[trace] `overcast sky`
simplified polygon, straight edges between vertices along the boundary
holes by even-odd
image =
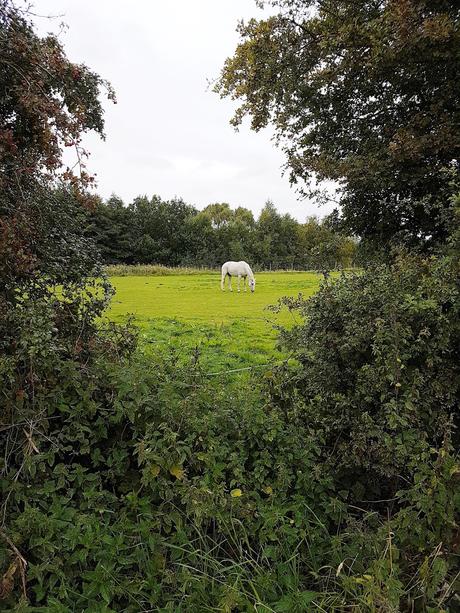
[[[238,42],[236,27],[239,19],[264,16],[253,0],[133,0],[129,2],[118,0],[35,0],[34,11],[41,15],[60,15],[56,20],[34,18],[40,33],[59,30],[59,24],[65,22],[69,28],[60,35],[68,56],[72,61],[84,63],[110,81],[116,90],[118,104],[106,103],[106,142],[90,135],[85,142],[91,153],[89,169],[97,174],[98,192],[106,199],[113,191],[128,203],[136,196],[157,194],[166,199],[177,196],[201,209],[212,202],[228,202],[232,207],[245,206],[257,214],[269,197],[281,212],[288,212],[301,221],[311,214],[323,215],[330,211],[311,202],[301,201],[282,173],[283,155],[272,143],[269,130],[254,134],[245,123],[237,133],[228,123],[234,107],[230,101],[223,100],[208,87],[208,81],[217,78],[226,58],[232,54]]]

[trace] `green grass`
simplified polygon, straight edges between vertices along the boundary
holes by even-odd
[[[116,290],[109,313],[110,318],[116,321],[124,321],[131,314],[134,318],[134,322],[140,327],[145,344],[155,351],[169,346],[179,352],[179,358],[189,359],[191,354],[200,354],[201,361],[210,372],[261,365],[284,358],[276,348],[276,325],[290,325],[294,322],[293,315],[285,311],[277,315],[265,307],[275,304],[281,296],[297,296],[300,292],[305,297],[311,296],[319,287],[321,275],[315,273],[283,272],[279,273],[258,273],[255,293],[236,292],[236,280],[233,280],[233,292],[220,290],[220,274],[214,274],[158,276],[113,276],[111,281]]]

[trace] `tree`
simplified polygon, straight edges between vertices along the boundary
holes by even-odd
[[[100,332],[99,318],[111,293],[109,284],[102,280],[94,245],[83,233],[86,218],[82,204],[90,207],[94,202],[86,190],[92,179],[84,167],[85,152],[81,145],[81,135],[91,129],[103,137],[103,111],[100,99],[101,90],[106,87],[110,99],[115,98],[109,85],[83,65],[74,64],[68,60],[58,40],[52,36],[41,38],[36,35],[26,12],[19,10],[8,0],[0,0],[0,89],[2,93],[0,108],[0,410],[2,430],[9,433],[0,437],[0,454],[9,460],[1,466],[2,489],[19,480],[25,461],[27,438],[24,424],[44,441],[53,398],[63,389],[72,386],[71,374],[79,370],[89,372],[91,356],[112,346]],[[63,146],[74,146],[79,161],[77,174],[62,165]],[[2,497],[2,517],[8,521],[9,494]],[[1,565],[8,558],[1,551]]]
[[[195,208],[187,204],[181,198],[175,198],[169,201],[162,200],[160,196],[156,195],[149,200],[147,196],[137,197],[129,207],[131,218],[135,262],[147,263],[151,262],[169,265],[176,265],[180,263],[187,253],[189,245],[189,238],[186,228],[186,219],[197,212]]]
[[[220,94],[242,101],[231,122],[237,127],[246,115],[250,116],[252,129],[257,131],[270,123],[274,125],[278,142],[283,147],[293,183],[304,180],[309,184],[315,179],[338,181],[344,220],[351,232],[383,243],[393,238],[411,244],[427,244],[446,238],[448,199],[439,197],[445,182],[443,168],[460,166],[460,88],[460,7],[454,0],[360,0],[274,0],[269,3],[279,8],[278,14],[267,19],[239,24],[241,39],[233,57],[227,59],[216,89]]]
[[[278,212],[272,201],[268,200],[262,210],[257,223],[257,239],[255,247],[256,254],[256,258],[264,267],[283,268],[291,267],[294,262],[298,222],[288,214],[282,215]]]
[[[240,212],[236,216],[236,212],[231,209],[229,203],[214,203],[207,206],[199,215],[203,217],[203,222],[207,238],[208,256],[208,264],[214,266],[219,265],[228,260],[233,259],[242,259],[248,256],[242,243],[239,230],[246,225],[245,216]]]
[[[18,9],[8,0],[0,0],[0,88],[3,93],[0,108],[0,299],[12,304],[20,294],[17,284],[25,284],[36,289],[46,274],[53,276],[59,267],[58,279],[61,283],[65,272],[74,277],[72,258],[78,256],[78,250],[69,249],[73,240],[61,242],[60,266],[56,268],[55,250],[50,237],[50,224],[56,223],[56,216],[63,205],[63,188],[68,192],[67,204],[72,208],[75,202],[91,203],[85,189],[93,180],[84,167],[86,153],[80,144],[83,132],[93,130],[103,137],[103,111],[100,101],[101,89],[106,89],[109,98],[114,100],[114,94],[109,84],[83,65],[74,64],[68,60],[57,38],[50,35],[41,39],[35,34],[26,14]],[[62,167],[62,148],[74,147],[78,161],[78,175],[68,168]],[[70,229],[68,225],[60,228],[64,232]],[[61,191],[54,191],[57,184]]]
[[[339,267],[346,268],[352,266],[356,251],[356,242],[352,239],[343,235],[338,232],[331,229],[331,223],[329,219],[325,219],[320,222],[314,215],[307,219],[305,223],[298,225],[295,242],[295,255],[297,265],[303,268],[327,271]]]
[[[253,260],[255,233],[255,222],[253,214],[250,210],[240,206],[233,211],[230,228],[228,259],[237,261],[244,260]]]
[[[312,217],[304,224],[300,224],[288,214],[281,215],[271,201],[267,202],[256,222],[251,211],[243,207],[233,209],[226,203],[213,203],[200,212],[179,198],[165,201],[158,196],[150,198],[144,196],[138,197],[127,207],[118,196],[113,195],[104,203],[100,198],[88,215],[87,235],[95,241],[103,261],[107,263],[132,263],[216,267],[228,260],[247,260],[264,267],[289,268],[329,269],[338,266],[348,267],[352,261],[356,247],[355,241],[341,234],[331,221],[321,222]]]
[[[88,214],[88,224],[87,233],[95,242],[99,251],[100,256],[105,263],[128,263],[132,264],[134,261],[134,248],[133,225],[134,217],[131,209],[125,206],[121,198],[114,194],[104,203],[100,198]]]

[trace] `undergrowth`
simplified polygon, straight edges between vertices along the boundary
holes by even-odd
[[[211,378],[195,352],[186,361],[177,346],[147,356],[134,349],[133,331],[112,326],[100,332],[98,344],[78,346],[78,363],[65,351],[44,349],[42,335],[51,321],[41,320],[34,346],[27,340],[35,384],[32,406],[31,388],[17,391],[3,424],[1,489],[5,522],[0,562],[3,570],[3,603],[12,610],[49,612],[228,611],[455,611],[458,606],[458,480],[457,387],[436,386],[436,368],[450,369],[450,382],[457,381],[458,295],[455,266],[408,263],[387,273],[397,280],[388,296],[384,293],[385,271],[324,285],[313,302],[293,306],[305,309],[305,324],[287,335],[297,346],[299,365],[271,369],[249,379]],[[350,369],[355,359],[359,362],[358,384],[348,375],[327,388],[322,381],[342,358],[333,339],[340,338]],[[18,338],[19,345],[37,319],[36,305],[28,306]],[[13,362],[2,362],[3,388],[15,379]],[[373,337],[371,353],[357,337],[354,325],[360,321],[361,334]],[[424,403],[408,402],[417,384],[424,387]],[[399,312],[386,306],[395,294],[406,296]],[[360,319],[362,296],[367,296],[368,324]],[[26,573],[28,605],[22,596],[21,569]],[[338,301],[347,315],[341,324],[333,305]],[[374,381],[359,403],[355,396],[369,380]],[[377,389],[372,371],[383,381]]]
[[[220,267],[211,268],[207,267],[166,266],[161,264],[109,264],[104,267],[108,276],[165,276],[185,274],[191,275],[208,274],[216,273],[220,275],[221,269]],[[271,269],[265,268],[263,272],[270,272],[271,274],[282,273],[306,273],[304,272],[318,273],[318,269],[301,269],[285,268]],[[344,270],[348,272],[360,270],[357,268],[340,268],[340,270]],[[257,272],[257,267],[253,269]]]

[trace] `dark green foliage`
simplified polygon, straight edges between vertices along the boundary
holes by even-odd
[[[336,282],[325,282],[319,293],[308,301],[285,299],[284,304],[303,315],[304,322],[283,334],[283,342],[300,362],[295,373],[280,372],[272,385],[272,397],[279,408],[314,432],[320,444],[318,465],[331,476],[331,483],[351,509],[360,509],[363,517],[387,517],[393,545],[399,554],[389,575],[389,566],[380,578],[382,560],[372,563],[362,586],[374,607],[384,595],[376,588],[395,589],[394,607],[418,606],[417,610],[435,610],[432,599],[441,593],[449,574],[453,579],[459,570],[458,549],[460,510],[458,454],[460,450],[460,267],[458,253],[458,230],[453,228],[449,254],[426,259],[402,254],[392,264],[370,268],[359,275],[345,276]],[[403,589],[390,583],[397,577],[403,584],[413,572],[419,576],[404,605],[402,599]],[[392,599],[388,593],[384,600],[388,606]]]
[[[25,305],[16,333],[26,386],[18,389],[18,358],[1,361],[3,423],[1,488],[8,535],[28,561],[28,611],[199,611],[217,607],[251,612],[258,603],[279,612],[319,608],[336,612],[354,606],[363,611],[454,610],[458,553],[460,499],[458,489],[459,348],[460,344],[458,238],[454,227],[447,254],[427,260],[402,255],[394,264],[325,284],[318,295],[305,304],[300,299],[289,306],[301,310],[306,322],[283,336],[299,365],[267,372],[261,382],[208,378],[195,355],[181,360],[176,352],[155,356],[133,355],[134,337],[128,328],[86,333],[77,309],[67,324],[65,337],[55,327],[53,310],[36,303]],[[5,601],[12,608],[20,595],[20,578],[15,575],[15,588]],[[1,557],[4,574],[14,557],[6,544]]]
[[[281,215],[270,201],[266,203],[258,219],[254,219],[252,212],[242,207],[232,210],[226,202],[213,204],[200,211],[178,199],[163,201],[158,195],[151,198],[139,197],[126,207],[117,196],[112,196],[105,204],[100,200],[88,214],[87,235],[94,240],[105,263],[143,264],[154,263],[170,266],[193,266],[218,267],[228,260],[248,260],[255,266],[270,269],[332,269],[352,266],[358,249],[357,242],[314,217],[309,218],[304,225],[298,222],[288,214]]]
[[[134,243],[133,255],[135,263],[147,263],[156,262],[161,264],[178,265],[183,261],[189,251],[191,239],[188,230],[187,223],[190,217],[196,213],[196,209],[186,204],[180,199],[174,199],[170,201],[163,201],[159,196],[155,196],[150,200],[146,197],[136,198],[129,207],[132,221],[132,231]]]
[[[50,182],[53,188],[64,182],[68,191],[72,191],[72,197],[84,202],[89,201],[83,190],[92,181],[80,160],[85,160],[85,152],[81,145],[81,133],[91,129],[103,136],[103,112],[99,97],[101,89],[107,88],[109,98],[114,99],[110,86],[97,75],[84,66],[73,64],[67,59],[58,40],[52,36],[38,38],[27,18],[27,12],[16,9],[10,0],[0,0],[0,87],[3,102],[0,106],[0,303],[7,298],[11,303],[13,286],[38,278],[38,272],[49,264],[48,247],[53,248],[55,234],[52,238],[47,234]],[[74,147],[80,161],[78,178],[72,171],[62,166],[62,149],[64,145]],[[65,245],[65,237],[61,237],[60,244]]]
[[[262,389],[257,382],[208,378],[195,358],[180,360],[178,354],[130,357],[134,339],[129,330],[101,330],[89,347],[53,337],[53,321],[44,317],[42,308],[31,306],[24,315],[20,346],[26,344],[36,386],[16,393],[14,403],[5,405],[11,418],[1,442],[2,476],[0,483],[9,536],[27,559],[29,611],[199,611],[233,602],[235,610],[252,611],[258,602],[277,611],[304,610],[306,601],[331,612],[353,604],[365,611],[410,610],[413,601],[420,611],[452,599],[451,583],[455,576],[458,533],[458,434],[453,425],[458,418],[458,317],[458,298],[448,264],[420,265],[406,262],[407,272],[401,262],[396,288],[407,296],[407,310],[391,316],[384,306],[391,299],[374,277],[353,278],[349,292],[345,280],[324,287],[308,309],[310,337],[306,341],[302,328],[296,333],[299,368],[266,373]],[[332,316],[332,307],[340,297],[349,321],[363,318],[356,304],[356,282],[382,323],[362,325],[364,331],[356,345],[346,334],[356,327]],[[330,373],[343,358],[335,340],[341,325],[349,362],[355,359],[363,373],[356,385],[334,380]],[[435,380],[441,354],[453,381],[448,395]],[[16,364],[4,360],[1,373],[3,390],[15,380]],[[405,404],[424,375],[427,388],[411,408]],[[374,338],[375,356],[362,359],[365,331]],[[445,285],[439,305],[429,293],[433,282]],[[365,400],[362,393],[371,370],[378,371],[377,393],[373,376]],[[425,330],[422,334],[420,343],[408,344],[409,330]],[[11,608],[20,596],[19,577],[7,603]],[[433,347],[433,366],[424,363],[427,343]],[[3,552],[3,573],[12,559],[6,546]],[[378,347],[391,346],[390,358],[384,361]],[[384,326],[387,317],[398,323],[393,330]],[[452,301],[451,311],[444,312],[446,299]],[[328,326],[321,336],[319,321]],[[357,399],[367,406],[357,411]],[[409,373],[395,379],[395,371]]]
[[[86,232],[88,236],[92,239],[97,246],[101,259],[105,262],[118,263],[122,262],[129,263],[133,263],[134,259],[133,255],[134,247],[133,243],[134,239],[132,217],[132,210],[125,207],[123,201],[113,194],[105,203],[99,200],[96,202],[94,207],[88,211],[88,226]]]
[[[439,197],[444,187],[443,168],[451,166],[458,169],[460,102],[458,83],[460,79],[460,9],[456,0],[355,0],[275,0],[266,2],[279,9],[277,15],[240,24],[241,41],[232,57],[226,61],[216,91],[241,103],[231,123],[238,126],[246,115],[255,131],[270,123],[274,126],[278,142],[285,152],[292,181],[333,180],[339,183],[344,218],[350,232],[380,242],[395,240],[411,245],[431,243],[445,240],[447,233],[444,214],[448,201]]]
[[[315,540],[328,486],[327,477],[310,480],[309,473],[317,449],[305,453],[303,434],[261,403],[259,392],[208,382],[197,365],[178,369],[176,356],[147,365],[145,361],[129,363],[121,354],[113,356],[121,341],[101,332],[84,369],[50,342],[44,331],[54,323],[39,321],[32,307],[25,322],[41,328],[34,342],[27,333],[23,335],[33,359],[34,377],[39,383],[32,394],[17,392],[7,436],[2,439],[3,476],[0,482],[10,537],[27,557],[30,602],[37,610],[134,611],[171,606],[171,610],[197,611],[231,595],[247,605],[254,600],[238,582],[248,582],[250,578],[237,564],[253,564],[260,577],[251,577],[265,598],[277,602],[300,590],[283,578],[292,550],[306,538]],[[2,383],[14,379],[14,364],[3,363]],[[5,603],[12,605],[17,599],[16,590]],[[219,572],[224,584],[211,587],[216,579]],[[325,560],[318,551],[317,566]],[[235,577],[234,587],[226,575]]]
[[[336,473],[337,481],[359,493],[364,490],[374,498],[391,498],[413,473],[421,456],[432,446],[439,447],[449,428],[454,427],[454,443],[458,445],[458,406],[460,391],[460,296],[458,263],[444,260],[426,261],[401,256],[393,265],[370,269],[361,274],[325,284],[320,292],[307,302],[286,300],[289,306],[302,312],[306,322],[283,335],[288,348],[295,349],[300,365],[297,375],[289,384],[294,387],[304,418],[321,432],[325,452]]]

